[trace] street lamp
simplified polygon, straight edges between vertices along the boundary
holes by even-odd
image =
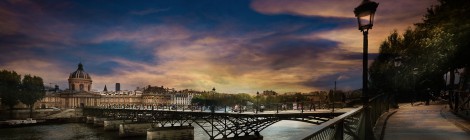
[[[392,103],[391,103],[394,108],[398,108],[398,104],[397,104],[395,96],[396,97],[399,93],[399,88],[400,86],[398,82],[399,74],[400,74],[399,67],[400,67],[402,63],[401,62],[401,57],[397,57],[399,58],[395,58],[394,61],[395,70],[396,70],[394,79],[395,93],[395,94],[391,96],[391,99]]]
[[[336,95],[335,97],[336,93],[336,79],[334,82],[334,89],[332,99],[333,105],[332,110],[333,114],[335,110],[335,99]]]
[[[258,97],[259,99],[258,95],[259,97],[259,93],[258,91],[257,91],[256,95],[257,93],[256,100],[256,105],[255,114],[259,113],[258,112],[259,106]]]
[[[243,101],[244,100],[240,98],[239,111],[238,109],[239,113],[240,114],[241,114],[243,107],[242,108]]]
[[[184,113],[185,109],[185,101],[187,97],[186,97],[184,93],[180,93],[180,102],[182,105],[182,110]]]
[[[280,113],[279,112],[279,103],[280,105],[278,95],[277,93],[275,96],[276,101],[275,99],[276,105],[276,114]]]
[[[460,111],[458,110],[459,108],[459,100],[460,92],[457,92],[453,89],[457,87],[453,85],[455,84],[452,84],[452,88],[453,92],[452,92],[454,96],[454,111],[456,112]],[[458,74],[459,78],[457,83],[460,84],[462,77],[460,74],[461,73],[457,70],[459,69],[455,69],[454,76],[454,78],[456,74],[457,76]],[[451,79],[454,81],[452,83],[456,82],[455,81],[455,79]]]
[[[378,3],[369,1],[370,0],[363,0],[363,1],[359,6],[354,9],[355,16],[357,17],[358,21],[358,26],[360,31],[363,32],[363,96],[364,104],[367,105],[368,99],[367,87],[368,77],[368,71],[367,73],[368,67],[368,29],[372,29],[374,17]]]
[[[214,132],[214,119],[215,105],[214,107],[215,100],[214,96],[216,88],[215,90],[215,87],[213,87],[212,92],[212,101],[213,99],[211,110],[211,119],[212,117],[211,123],[211,127],[212,131],[211,132],[212,134],[210,139],[213,140],[215,139]]]
[[[216,91],[215,86],[212,90],[212,102],[213,100],[212,105],[212,110],[211,108],[213,114],[215,111],[215,89]]]
[[[373,28],[373,23],[374,17],[377,7],[378,7],[378,3],[367,0],[363,0],[361,4],[357,7],[354,9],[354,13],[357,18],[358,22],[358,28],[363,34],[363,90],[362,98],[365,116],[364,118],[365,126],[365,139],[374,139],[373,136],[371,124],[369,105],[368,88],[367,89],[368,83],[368,30]]]
[[[378,3],[368,0],[363,0],[361,4],[357,7],[354,10],[355,16],[356,16],[358,20],[359,30],[361,30],[363,33],[364,31],[366,32],[370,29],[372,29],[374,17],[376,10],[378,6]]]
[[[412,70],[413,76],[413,84],[414,88],[413,89],[414,91],[413,96],[415,97],[412,97],[411,102],[412,107],[413,106],[414,98],[416,98],[417,93],[415,92],[417,92],[416,87],[416,80],[417,82],[416,78],[417,80],[416,76],[418,73],[418,68],[413,68],[413,72]]]

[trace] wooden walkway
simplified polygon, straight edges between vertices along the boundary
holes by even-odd
[[[457,117],[453,114],[449,112],[445,104],[432,105],[426,106],[422,105],[414,106],[409,104],[400,106],[396,113],[391,116],[387,122],[384,138],[386,140],[470,140],[470,133],[469,131],[470,125],[469,121],[463,120]]]

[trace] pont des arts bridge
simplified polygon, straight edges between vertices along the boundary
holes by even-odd
[[[381,114],[388,111],[388,99],[386,95],[379,95],[369,100],[369,107],[365,108],[361,106],[351,109],[347,112],[315,111],[317,112],[303,111],[285,111],[281,112],[275,111],[269,111],[261,113],[250,112],[240,113],[187,111],[177,110],[177,111],[154,109],[143,110],[133,109],[111,108],[84,108],[83,113],[87,118],[87,123],[92,123],[97,126],[102,126],[106,130],[118,130],[120,136],[124,137],[129,136],[145,136],[149,139],[194,139],[194,126],[200,126],[211,139],[262,139],[260,132],[274,123],[284,120],[288,120],[299,121],[319,125],[316,127],[312,127],[308,134],[298,135],[295,139],[364,139],[373,134],[367,131],[368,124],[374,125]],[[371,123],[365,123],[367,118]]]

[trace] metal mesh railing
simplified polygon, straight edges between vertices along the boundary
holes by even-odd
[[[363,111],[356,113],[352,115],[349,117],[345,118],[344,125],[344,139],[350,140],[351,139],[358,139],[359,135],[359,128],[360,126],[363,113]]]
[[[332,127],[328,127],[319,131],[316,135],[311,135],[313,136],[307,139],[318,140],[329,140],[334,138],[336,131],[334,126]]]
[[[369,114],[366,114],[365,108],[361,107],[357,108],[337,117],[334,118],[324,123],[313,129],[313,133],[303,137],[302,139],[307,140],[362,140],[366,139],[365,135],[374,135],[372,134],[365,134],[365,126],[364,119],[365,115],[370,115],[369,120],[367,120],[371,122],[370,124],[374,125],[379,118],[383,113],[388,111],[389,99],[384,93],[380,95],[376,96],[369,101]],[[371,125],[367,127],[372,127]]]
[[[456,91],[454,92],[455,96],[453,100],[450,101],[454,101],[450,104],[454,105],[454,112],[458,114],[463,117],[468,118],[470,118],[470,92],[460,91]],[[456,97],[458,98],[455,98]]]

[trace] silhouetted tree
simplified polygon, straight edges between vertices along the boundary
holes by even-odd
[[[9,107],[10,113],[9,117],[12,118],[12,110],[15,105],[19,103],[18,101],[19,95],[19,88],[21,84],[21,76],[19,75],[14,71],[11,71],[3,70],[1,71],[0,72],[0,92],[1,104]]]
[[[28,75],[25,75],[22,81],[22,86],[19,98],[20,101],[26,105],[28,105],[30,112],[30,117],[33,117],[33,111],[34,103],[37,101],[42,99],[45,95],[45,91],[42,78],[40,77]]]

